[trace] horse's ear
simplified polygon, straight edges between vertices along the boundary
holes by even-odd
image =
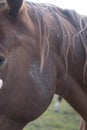
[[[21,9],[22,8],[23,0],[7,0],[7,3],[9,7],[9,14],[13,17],[17,16],[17,15]]]

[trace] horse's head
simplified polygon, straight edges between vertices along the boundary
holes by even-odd
[[[7,0],[6,3],[2,3],[0,6],[0,79],[2,79],[4,83],[4,79],[6,82],[3,84],[7,84],[7,80],[11,80],[8,78],[10,77],[14,77],[14,79],[10,79],[13,81],[14,80],[18,80],[17,81],[20,85],[21,83],[21,82],[19,83],[18,78],[19,77],[23,79],[21,80],[25,79],[26,71],[28,71],[27,68],[29,69],[29,65],[31,64],[31,60],[32,58],[31,54],[33,50],[34,38],[34,27],[31,25],[33,25],[31,21],[29,21],[29,17],[27,15],[26,10],[27,10],[24,4],[23,5],[23,0]],[[19,69],[19,72],[16,71],[18,71]],[[30,43],[30,47],[29,45]],[[16,78],[17,75],[17,79]],[[15,83],[16,81],[15,81],[14,82]],[[17,69],[18,67],[18,70]],[[9,76],[6,76],[7,75]],[[11,85],[11,82],[10,83]]]
[[[38,30],[35,29],[38,27],[33,24],[36,22],[30,19],[35,19],[32,16],[32,18],[28,15],[29,11],[29,8],[27,12],[27,8],[23,0],[7,0],[4,4],[3,1],[0,5],[0,80],[1,84],[0,95],[0,111],[2,107],[3,108],[5,108],[1,112],[9,116],[22,119],[22,118],[26,119],[31,120],[41,114],[47,107],[49,103],[52,98],[54,91],[50,90],[53,89],[53,84],[51,80],[53,81],[54,75],[55,74],[51,73],[51,68],[45,69],[44,72],[40,71],[40,68],[39,70],[41,60],[40,53],[40,49],[38,37]]]

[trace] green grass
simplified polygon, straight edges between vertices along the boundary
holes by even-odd
[[[54,104],[55,100],[54,98],[50,106],[46,112],[36,120],[28,124],[24,129],[25,130],[77,130],[79,129],[80,121],[80,117],[67,103],[63,100],[61,104],[60,111],[58,112],[54,112]]]

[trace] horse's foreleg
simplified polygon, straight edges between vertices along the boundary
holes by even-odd
[[[81,122],[80,129],[78,130],[87,130],[87,121],[86,123],[83,119]]]
[[[25,124],[24,122],[18,120],[14,120],[2,115],[0,115],[0,130],[22,130],[24,128]]]
[[[62,97],[57,95],[56,94],[57,98],[56,96],[56,102],[54,106],[54,111],[57,112],[59,111],[62,99]]]

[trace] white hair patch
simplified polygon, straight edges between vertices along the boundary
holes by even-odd
[[[1,78],[0,80],[0,90],[2,88],[3,84],[3,80]]]

